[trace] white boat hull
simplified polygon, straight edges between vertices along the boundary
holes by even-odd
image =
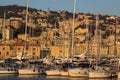
[[[118,75],[118,79],[120,79],[120,72],[118,72],[117,77]]]
[[[60,76],[61,74],[62,73],[58,70],[46,70],[46,72],[45,72],[47,76]]]
[[[67,71],[61,71],[61,76],[69,76],[69,72]]]
[[[18,74],[23,75],[31,75],[36,74],[36,75],[41,73],[40,70],[36,69],[29,69],[25,68],[27,69],[20,69],[18,70]]]
[[[69,72],[69,76],[74,77],[88,77],[88,70],[86,69],[82,69],[78,68],[76,69],[72,69],[68,70]]]
[[[2,68],[4,69],[0,69],[0,74],[17,74],[19,72],[17,70],[11,69],[6,69]]]
[[[89,78],[107,78],[111,77],[111,74],[107,72],[102,72],[94,71],[90,71],[89,74]]]

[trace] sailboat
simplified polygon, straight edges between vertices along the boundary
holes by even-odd
[[[74,8],[73,15],[73,19],[72,32],[72,37],[71,41],[72,39],[71,46],[72,44],[71,51],[71,55],[73,55],[73,42],[74,30],[75,17],[76,7],[76,0],[74,0]],[[65,69],[61,70],[61,76],[70,76],[69,72],[69,68],[68,67]]]
[[[37,65],[28,63],[28,65],[23,68],[19,69],[18,70],[18,74],[23,75],[27,75],[40,74],[44,73],[44,69],[42,69]],[[25,38],[26,40],[27,29],[27,25],[28,11],[28,0],[26,0],[26,23],[25,34]],[[23,59],[25,57],[25,53],[23,53],[23,57],[22,55]],[[25,44],[25,48],[24,49],[25,51],[23,51],[26,52],[26,43]]]
[[[53,64],[50,64],[50,66],[52,66],[53,67],[45,71],[46,74],[47,76],[60,76],[62,74],[60,73],[60,69],[59,68],[57,68],[56,63],[57,63],[57,60],[55,55],[55,60],[54,60]],[[56,45],[56,22],[55,22],[55,45]],[[54,64],[54,65],[53,65]]]
[[[82,68],[78,66],[77,68],[72,68],[68,69],[69,76],[72,77],[88,77],[88,69]],[[72,34],[72,56],[73,54],[73,50],[74,44],[73,46],[74,40],[73,42],[74,38],[74,29],[75,19],[75,15],[76,9],[75,11],[76,7],[76,0],[74,0],[74,8],[73,17],[73,21]]]
[[[85,64],[83,63],[83,64],[80,64],[81,66],[78,66],[74,68],[75,67],[68,69],[68,72],[69,72],[69,76],[71,76],[71,77],[88,77],[88,73],[89,73],[89,63],[87,62],[87,66],[86,63]],[[86,65],[86,67],[82,67],[82,65]],[[85,55],[85,53],[80,55]],[[81,60],[84,61],[84,59]],[[87,49],[86,49],[87,50]],[[87,51],[86,52],[87,52]]]
[[[12,65],[12,63],[8,65],[5,63],[6,51],[6,42],[4,43],[5,47],[4,45],[5,49],[4,55],[5,53],[3,62],[1,62],[0,69],[0,74],[16,74],[18,72],[14,65],[13,63]],[[6,35],[5,30],[5,21],[6,13],[4,11],[4,19],[3,28],[3,32],[4,36]],[[4,41],[6,41],[6,38],[4,37]],[[3,66],[4,66],[4,67],[3,68]]]
[[[116,28],[118,24],[117,18],[115,19],[116,21],[115,29],[114,42],[114,57],[116,58],[117,53],[116,40],[117,36],[116,35]],[[117,56],[117,67],[118,67],[116,72],[117,74],[117,78],[120,79],[120,60]]]
[[[97,44],[96,54],[97,53],[96,55],[99,57],[96,57],[96,65],[95,65],[93,70],[92,68],[89,72],[89,78],[107,78],[111,77],[111,73],[103,68],[102,66],[98,66],[98,64],[100,61],[100,52],[102,52],[97,50],[100,50],[100,46],[99,42],[100,44],[98,37],[98,14],[96,17],[96,31],[95,35],[96,39],[95,41]],[[101,35],[101,34],[100,33],[100,35]],[[98,61],[98,59],[99,59],[99,60]]]

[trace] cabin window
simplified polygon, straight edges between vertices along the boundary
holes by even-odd
[[[0,54],[1,56],[1,51]]]

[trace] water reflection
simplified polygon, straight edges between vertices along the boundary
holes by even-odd
[[[118,80],[115,78],[110,78],[100,79],[96,79],[82,78],[78,78],[68,77],[56,76],[52,76],[38,75],[18,75],[8,74],[10,75],[6,74],[0,74],[0,80]]]
[[[117,78],[103,78],[101,79],[88,79],[91,80],[117,80]]]
[[[46,76],[46,80],[70,80],[69,77],[56,76]]]
[[[76,78],[71,77],[71,78],[68,79],[72,80],[90,80],[87,78]]]
[[[16,80],[14,79],[16,75],[12,74],[0,74],[0,80]]]
[[[38,77],[38,75],[18,75],[18,78],[27,78],[30,77],[28,78]]]

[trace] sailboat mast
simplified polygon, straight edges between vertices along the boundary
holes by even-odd
[[[6,24],[5,26],[6,22],[5,23],[6,15],[6,10],[5,9],[4,14],[3,27],[3,32],[4,44],[4,50],[5,48],[4,56],[4,60],[6,56],[6,35],[5,28]]]
[[[114,39],[114,55],[117,55],[117,51],[116,44],[116,31],[117,23],[117,19],[115,19],[116,21],[115,28]]]
[[[89,29],[88,24],[88,20],[85,20],[86,28],[86,47],[87,45],[86,52],[86,56],[88,56],[89,52]]]
[[[100,45],[98,32],[99,22],[98,23],[99,19],[99,15],[96,15],[96,33],[95,31],[96,42],[94,43],[98,44],[95,46],[97,47],[96,52],[96,60],[99,60],[100,62],[100,46],[99,48]],[[96,64],[97,65],[99,62]]]
[[[26,0],[26,18],[25,22],[26,20],[25,31],[25,40],[27,40],[27,28],[28,22],[27,24],[28,16],[28,0]],[[26,54],[26,43],[25,41],[25,45],[24,50]]]
[[[55,23],[55,47],[56,45],[56,21]],[[56,58],[56,53],[55,56]]]
[[[76,7],[76,0],[74,0],[74,6],[73,15],[73,19],[72,32],[72,48],[71,55],[75,54],[74,53],[73,48],[74,50],[74,29],[75,23],[75,19]]]

